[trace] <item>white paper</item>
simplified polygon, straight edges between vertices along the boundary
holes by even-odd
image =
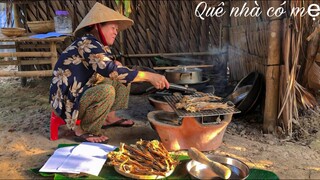
[[[94,175],[98,176],[107,158],[106,156],[109,152],[114,150],[117,147],[113,146],[104,144],[96,143],[84,142],[77,146],[67,147],[57,149],[54,153],[48,160],[45,164],[38,172],[49,172],[72,173],[80,173],[80,172]]]
[[[72,171],[76,171],[94,175],[98,176],[102,168],[106,161],[108,152],[112,151],[117,147],[113,146],[104,144],[94,143],[85,142],[75,147],[72,152],[58,169],[59,171],[63,171],[67,172]]]
[[[63,163],[71,153],[72,151],[75,147],[74,146],[70,146],[68,147],[58,148],[54,153],[47,161],[44,165],[39,171],[40,172],[61,172],[63,171],[59,171],[58,169]],[[71,170],[67,172],[65,171],[63,172],[69,173],[80,173],[77,171],[73,171]]]

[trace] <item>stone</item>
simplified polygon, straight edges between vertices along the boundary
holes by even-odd
[[[319,150],[320,150],[320,140],[316,139],[317,140],[312,141],[309,146],[312,148],[310,149]]]

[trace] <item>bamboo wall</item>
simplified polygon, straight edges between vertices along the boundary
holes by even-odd
[[[190,1],[140,0],[131,0],[131,6],[132,12],[129,17],[134,20],[135,24],[123,33],[124,40],[121,46],[118,37],[114,46],[115,55],[121,51],[123,55],[132,54],[180,53],[189,52],[220,51],[219,47],[224,47],[229,40],[228,57],[222,55],[214,56],[184,56],[177,61],[176,58],[169,59],[173,65],[189,63],[194,64],[214,64],[215,67],[210,74],[211,78],[215,78],[219,81],[226,78],[227,61],[230,72],[230,81],[239,80],[245,76],[250,72],[256,70],[265,75],[268,46],[268,24],[269,20],[265,12],[269,8],[268,1],[257,1],[263,12],[260,17],[246,17],[242,16],[236,17],[232,16],[223,18],[208,18],[202,20],[194,15],[194,11],[199,1],[195,0]],[[96,1],[104,4],[113,9],[119,10],[120,8],[114,0],[62,0],[50,1],[48,0],[36,1],[17,0],[16,2],[19,10],[22,24],[27,28],[26,22],[37,20],[53,20],[55,10],[68,10],[72,17],[74,30]],[[156,65],[155,57],[132,57],[125,59],[125,65],[135,65],[152,67]],[[229,0],[225,2],[229,8],[234,7],[242,7],[245,2],[247,2],[249,8],[255,7],[254,1],[244,1]],[[224,39],[225,31],[228,28],[228,40]],[[218,4],[218,1],[207,1],[211,4]],[[182,59],[185,58],[185,63]]]
[[[123,64],[130,66],[136,65],[150,67],[165,65],[173,66],[180,65],[189,65],[214,64],[214,68],[208,68],[204,69],[204,73],[216,87],[222,91],[227,84],[227,55],[226,50],[221,50],[226,44],[226,39],[222,37],[227,32],[227,19],[211,17],[202,20],[194,15],[194,11],[200,0],[194,0],[172,1],[168,0],[130,0],[132,12],[129,17],[134,20],[134,25],[130,28],[123,32],[123,42],[120,44],[120,37],[117,38],[113,48],[115,54],[119,55],[121,51],[124,58]],[[53,20],[55,10],[67,10],[70,14],[73,20],[73,29],[75,29],[79,23],[91,8],[97,1],[113,9],[120,11],[120,6],[116,4],[115,0],[61,0],[51,1],[47,0],[37,1],[16,0],[15,2],[18,9],[21,26],[27,28],[26,21],[45,20]],[[218,1],[211,1],[207,4],[211,5],[219,3]],[[211,54],[206,53],[201,52],[209,52]],[[213,53],[218,55],[210,55]],[[174,56],[171,54],[179,54]],[[135,55],[134,57],[128,55]]]
[[[268,37],[269,33],[268,26],[269,22],[266,11],[269,8],[268,1],[257,1],[262,11],[261,15],[258,17],[244,17],[243,15],[238,17],[230,16],[230,32],[229,58],[230,76],[230,80],[239,80],[245,76],[249,73],[253,71],[257,71],[265,75],[267,61],[268,51]],[[241,8],[245,2],[247,2],[249,8],[256,7],[254,1],[240,1],[232,0],[230,3],[230,8],[239,7]]]
[[[129,17],[135,21],[134,26],[123,32],[124,41],[123,44],[123,54],[139,54],[162,53],[205,52],[211,47],[217,47],[219,44],[219,24],[221,20],[216,18],[208,18],[203,21],[194,16],[194,10],[197,4],[195,1],[165,1],[145,0],[141,1],[135,0],[131,0],[132,12]],[[94,4],[96,0],[63,0],[51,1],[47,0],[43,1],[15,1],[21,13],[20,18],[27,29],[25,21],[44,20],[53,20],[55,10],[68,10],[72,16],[73,22],[73,30],[75,28]],[[153,58],[126,58],[126,65],[139,65],[152,67],[155,63]],[[114,0],[97,0],[99,2],[104,4],[113,9],[120,10]],[[121,49],[118,37],[114,47],[116,55]],[[193,59],[203,58],[210,62],[214,57],[209,56],[205,57],[193,57]],[[195,60],[195,63],[202,63]]]

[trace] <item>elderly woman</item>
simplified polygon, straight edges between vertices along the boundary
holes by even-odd
[[[169,88],[169,83],[163,75],[148,72],[133,70],[121,65],[121,63],[115,60],[113,55],[111,54],[110,47],[114,42],[118,32],[127,28],[133,24],[132,20],[105,6],[97,2],[84,18],[74,32],[74,34],[77,38],[60,56],[54,68],[52,81],[50,88],[50,103],[56,115],[65,120],[67,127],[75,131],[75,140],[80,142],[84,141],[106,143],[109,138],[101,134],[101,128],[114,125],[127,126],[131,126],[135,123],[132,120],[122,119],[116,116],[116,111],[122,109],[127,108],[130,89],[130,82],[146,81],[149,82],[158,89]],[[75,123],[78,118],[82,121],[79,126]]]

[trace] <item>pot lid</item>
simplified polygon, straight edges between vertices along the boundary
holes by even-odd
[[[166,72],[170,72],[185,73],[198,72],[202,72],[202,69],[198,68],[188,68],[185,66],[183,66],[179,65],[179,66],[176,67],[178,68],[165,70]]]

